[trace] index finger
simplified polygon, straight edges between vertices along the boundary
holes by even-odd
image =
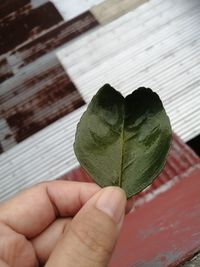
[[[86,183],[66,181],[53,181],[39,184],[21,193],[12,199],[4,203],[0,207],[0,220],[17,232],[24,235],[28,238],[32,238],[36,236],[40,233],[46,228],[58,217],[70,217],[75,215],[88,199],[92,197],[100,188],[98,185],[90,183]]]

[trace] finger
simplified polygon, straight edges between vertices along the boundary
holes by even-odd
[[[40,233],[49,225],[54,221],[56,217],[63,217],[72,216],[78,212],[85,202],[95,193],[100,190],[100,187],[95,184],[89,183],[85,183],[65,181],[54,181],[40,184],[36,186],[23,192],[14,198],[4,203],[0,208],[0,219],[14,230],[19,233],[24,235],[28,238],[32,238]]]
[[[73,219],[67,232],[65,233],[48,260],[46,267],[61,266],[65,266],[72,267],[76,266],[83,267],[98,267],[107,266],[115,246],[124,217],[126,202],[126,197],[124,191],[116,187],[107,187],[100,191],[91,198]]]
[[[40,263],[43,264],[47,261],[49,257],[56,245],[58,241],[59,241],[63,234],[64,230],[66,231],[68,228],[70,224],[72,219],[68,218],[69,219],[59,219],[57,220],[46,229],[38,236],[32,240],[32,243],[37,255],[37,257]],[[126,209],[126,213],[130,212],[132,208],[133,204],[133,198],[129,198],[127,202]]]
[[[50,255],[55,247],[57,243],[61,238],[65,230],[66,232],[72,220],[69,218],[66,219],[58,219],[54,222],[38,236],[31,240],[31,241],[40,264],[44,264],[48,259]]]
[[[3,267],[11,267],[5,263],[5,262],[0,259],[0,266]]]
[[[11,228],[4,224],[0,223],[0,259],[10,266],[15,267],[26,267],[24,266],[34,267],[38,266],[37,263],[37,259],[31,243],[22,235],[12,230]]]
[[[60,239],[62,236],[65,229],[65,232],[68,228],[70,224],[72,219],[68,218],[69,219],[59,219],[57,220],[46,229],[38,236],[32,240],[32,243],[38,259],[40,263],[40,264],[44,264],[48,259],[53,250]],[[127,202],[126,209],[126,213],[129,213],[132,208],[133,204],[133,200],[131,197]]]

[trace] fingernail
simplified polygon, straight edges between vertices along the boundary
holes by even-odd
[[[101,194],[98,199],[96,203],[96,208],[97,208],[102,211],[108,215],[117,223],[119,223],[122,216],[125,212],[126,201],[126,197],[125,194],[122,189],[115,187],[110,187],[103,189]]]

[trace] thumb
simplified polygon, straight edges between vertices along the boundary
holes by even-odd
[[[101,190],[92,197],[77,214],[73,219],[70,226],[60,241],[51,255],[45,267],[65,267],[63,266],[72,267],[76,266],[81,267],[100,267],[107,266],[110,259],[116,243],[124,217],[126,202],[126,197],[124,191],[117,187],[108,187]]]

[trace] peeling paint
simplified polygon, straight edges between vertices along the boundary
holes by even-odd
[[[180,257],[181,253],[177,251],[176,252],[172,251],[168,251],[170,252],[166,252],[159,254],[160,255],[155,257],[155,258],[148,261],[133,263],[135,264],[130,267],[168,267]]]
[[[109,267],[151,267],[173,267],[177,265],[194,254],[200,247],[200,240],[199,236],[200,230],[200,208],[199,210],[200,196],[199,192],[200,184],[200,175],[199,168],[194,168],[187,177],[185,177],[178,183],[163,193],[159,195],[151,201],[144,204],[126,217],[121,233],[120,238]]]

